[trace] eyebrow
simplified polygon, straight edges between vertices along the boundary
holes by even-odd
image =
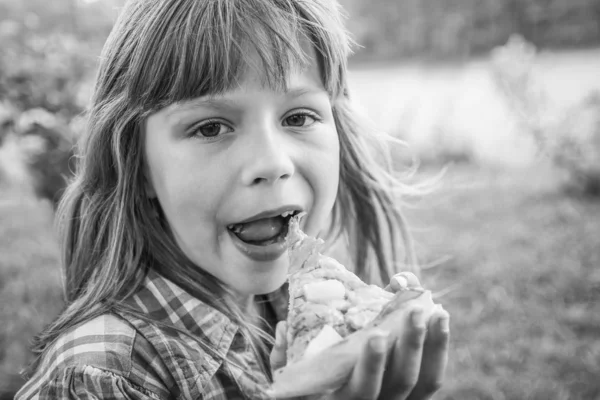
[[[307,88],[301,87],[303,88],[294,88],[284,91],[287,95],[295,98],[298,97],[308,94],[317,94],[328,93],[323,89],[315,88],[311,87]]]
[[[221,111],[230,111],[237,108],[234,101],[218,96],[206,96],[204,97],[185,101],[175,105],[171,110],[168,110],[166,114],[167,118],[171,118],[174,114],[191,110],[195,108],[206,107]],[[306,95],[310,95],[328,93],[323,89],[311,87],[301,87],[299,88],[293,88],[283,91],[285,95],[293,98],[297,98]]]
[[[167,111],[167,116],[169,117],[173,116],[173,114],[184,111],[187,111],[195,108],[204,107],[212,108],[218,110],[230,110],[234,107],[233,102],[224,98],[206,97],[201,98],[188,100],[180,103],[176,103],[172,109]]]

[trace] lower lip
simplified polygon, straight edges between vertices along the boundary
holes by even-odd
[[[287,248],[284,241],[279,242],[264,246],[253,245],[245,242],[240,239],[232,232],[228,230],[228,232],[234,244],[240,251],[253,260],[261,262],[268,261],[273,261],[281,257],[286,252]]]

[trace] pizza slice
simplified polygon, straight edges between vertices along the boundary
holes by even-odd
[[[406,274],[399,291],[395,294],[374,285],[367,284],[333,258],[322,255],[319,251],[323,244],[323,240],[308,236],[299,229],[302,214],[291,218],[286,239],[290,258],[289,283],[289,306],[287,322],[287,366],[275,372],[274,387],[278,398],[292,397],[322,393],[340,387],[350,374],[362,347],[362,342],[368,338],[364,333],[371,328],[378,328],[397,335],[404,328],[398,325],[398,319],[393,319],[392,315],[402,311],[411,302],[418,302],[430,316],[435,306],[430,291],[423,290],[414,275]]]

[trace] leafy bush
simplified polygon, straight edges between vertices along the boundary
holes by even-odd
[[[87,45],[70,35],[58,34],[36,35],[18,31],[4,33],[0,38],[2,45],[2,51],[0,55],[0,97],[8,101],[21,110],[26,110],[34,108],[42,108],[64,117],[69,118],[81,112],[87,100],[81,95],[82,83],[93,70],[94,62]],[[18,38],[14,35],[26,35]]]
[[[492,53],[492,73],[497,86],[515,112],[524,130],[533,136],[541,152],[547,154],[554,165],[567,173],[568,181],[567,188],[589,196],[600,197],[600,92],[593,92],[574,106],[562,109],[551,104],[550,99],[536,75],[535,66],[537,53],[535,47],[520,36],[514,34],[505,46],[496,48]]]
[[[0,145],[3,138],[10,135],[15,136],[25,156],[26,167],[31,173],[35,192],[39,197],[49,199],[56,205],[67,178],[71,173],[72,144],[78,132],[79,118],[85,108],[89,91],[89,76],[93,70],[93,57],[88,45],[71,35],[52,33],[40,35],[23,31],[18,28],[0,30],[0,40],[3,45],[3,50],[0,54],[0,97],[4,99],[0,114]]]
[[[20,156],[13,156],[9,163],[18,163],[23,165],[8,165],[0,162],[0,180],[13,181],[22,186],[32,186],[33,191],[38,198],[50,200],[55,207],[73,169],[72,156],[72,147],[74,132],[74,127],[78,126],[78,119],[74,119],[69,123],[44,109],[36,108],[22,112],[16,112],[5,122],[4,137],[10,139],[13,151],[17,151]],[[28,176],[24,176],[21,172],[24,168]]]

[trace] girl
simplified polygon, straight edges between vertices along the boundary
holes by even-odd
[[[287,258],[283,244],[286,217],[305,210],[303,231],[329,239],[346,237],[355,253],[355,270],[366,279],[374,276],[388,282],[403,248],[409,270],[415,266],[404,223],[393,196],[399,187],[386,168],[375,161],[381,156],[380,138],[357,124],[349,101],[346,62],[350,48],[337,5],[332,0],[132,0],[126,4],[104,48],[86,130],[79,143],[77,171],[58,209],[62,237],[67,308],[37,339],[37,359],[30,369],[31,378],[16,398],[205,399],[274,398],[268,390],[272,368],[281,364],[283,341],[278,333],[273,346],[274,325],[285,318]],[[426,399],[439,388],[447,358],[448,314],[441,310],[426,324],[419,309],[410,315],[412,326],[403,337],[389,338],[374,331],[348,384],[328,399]],[[395,340],[394,350],[386,354],[386,340]],[[370,272],[366,266],[371,257],[378,268]]]

